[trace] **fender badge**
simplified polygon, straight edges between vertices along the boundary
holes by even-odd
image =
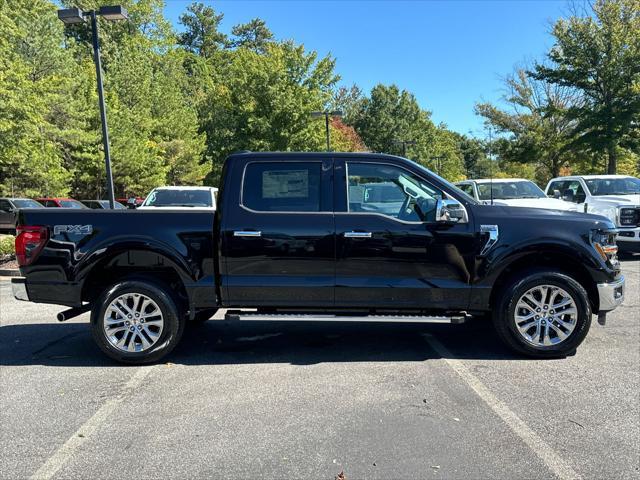
[[[54,234],[57,235],[63,233],[73,234],[78,235],[90,235],[93,231],[92,225],[54,225]]]

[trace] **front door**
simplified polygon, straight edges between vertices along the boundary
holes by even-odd
[[[231,306],[314,307],[333,306],[335,281],[335,233],[332,186],[332,159],[320,157],[316,160],[287,158],[258,160],[230,167],[245,170],[232,172],[233,178],[242,178],[239,204],[225,205],[225,215],[223,237],[223,286],[227,293],[226,303]]]
[[[449,225],[435,222],[436,202],[443,197],[443,191],[433,185],[421,175],[402,166],[358,159],[335,162],[336,217],[336,306],[387,309],[444,309],[468,303],[475,250],[474,232],[471,222]]]

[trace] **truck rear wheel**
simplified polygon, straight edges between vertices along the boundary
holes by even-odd
[[[129,364],[143,364],[156,362],[173,350],[181,338],[185,323],[168,288],[147,280],[125,280],[107,288],[96,302],[91,315],[91,326],[93,338],[103,352],[116,361]]]
[[[591,310],[587,293],[581,284],[565,274],[552,271],[528,271],[518,277],[514,277],[506,286],[498,299],[493,315],[494,325],[499,336],[512,350],[533,357],[544,358],[562,357],[573,354],[588,333],[591,321]]]

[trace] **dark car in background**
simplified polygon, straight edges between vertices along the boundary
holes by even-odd
[[[88,208],[77,200],[69,198],[50,198],[37,198],[36,200],[41,203],[44,207],[51,208],[59,208],[80,209]]]
[[[90,209],[110,209],[109,202],[108,200],[81,200],[80,202]],[[126,209],[127,207],[115,200],[114,205],[114,209]]]
[[[15,228],[17,213],[18,209],[31,208],[41,208],[44,206],[34,200],[26,198],[0,198],[0,233],[15,233]]]

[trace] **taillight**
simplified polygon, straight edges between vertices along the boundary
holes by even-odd
[[[48,232],[46,227],[40,226],[18,226],[16,229],[15,249],[17,261],[20,266],[26,266],[32,263],[43,248],[48,238]]]

